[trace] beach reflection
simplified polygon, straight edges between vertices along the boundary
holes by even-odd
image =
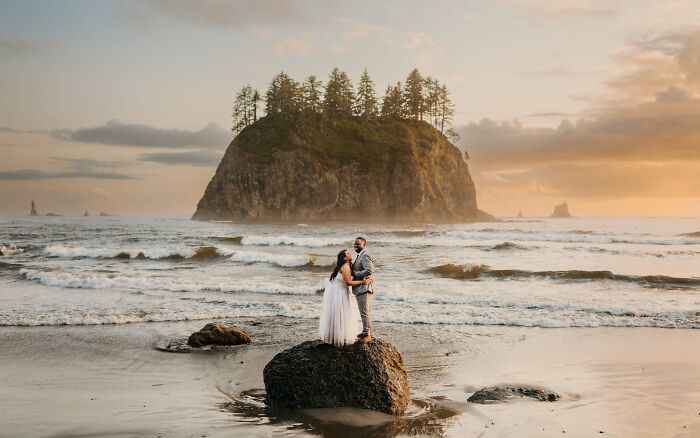
[[[339,437],[354,437],[359,436],[377,438],[395,437],[400,435],[415,436],[443,437],[458,415],[470,409],[469,405],[441,397],[413,400],[404,416],[395,416],[370,410],[349,408],[315,409],[276,409],[265,406],[265,392],[261,389],[247,390],[235,397],[229,396],[231,400],[222,404],[221,409],[232,413],[242,422],[278,427],[297,432],[304,431],[311,435]]]

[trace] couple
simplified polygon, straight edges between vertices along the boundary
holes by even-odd
[[[332,345],[341,346],[354,343],[366,343],[371,341],[371,322],[370,301],[374,291],[373,282],[374,266],[372,258],[366,251],[366,239],[359,237],[354,241],[354,250],[358,254],[353,262],[351,252],[343,249],[338,255],[336,265],[324,292],[319,329],[321,340]],[[351,294],[355,296],[357,303],[357,309],[351,304]],[[362,333],[356,334],[359,329],[358,316],[362,319]]]

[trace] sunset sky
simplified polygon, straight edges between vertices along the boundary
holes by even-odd
[[[412,67],[447,84],[457,109],[454,127],[461,135],[459,146],[468,150],[480,208],[496,215],[548,215],[556,204],[567,201],[574,215],[700,216],[700,5],[697,0],[544,0],[422,1],[115,1],[0,1],[0,213],[26,213],[33,198],[41,213],[175,213],[192,214],[230,139],[230,115],[234,94],[247,82],[263,92],[272,76],[283,70],[299,81],[312,73],[324,80],[336,65],[356,81],[366,67],[381,94],[387,85],[404,79]]]

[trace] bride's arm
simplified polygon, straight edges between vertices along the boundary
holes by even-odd
[[[371,282],[371,276],[364,279],[358,280],[352,280],[351,271],[349,265],[345,264],[341,269],[340,272],[342,275],[344,282],[347,286],[359,286],[357,285],[367,284]]]

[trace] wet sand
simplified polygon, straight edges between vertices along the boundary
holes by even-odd
[[[642,328],[582,328],[550,329],[497,326],[452,326],[379,324],[375,333],[398,347],[406,361],[414,402],[402,418],[356,409],[270,410],[263,405],[262,367],[279,351],[314,337],[317,321],[283,318],[258,318],[231,321],[253,333],[253,345],[226,350],[185,354],[157,350],[172,339],[184,339],[207,321],[90,326],[37,327],[0,327],[0,437],[173,436],[195,437],[251,436],[467,436],[500,437],[543,436],[700,437],[700,331]],[[484,405],[465,402],[477,388],[500,384],[541,385],[563,396],[557,403],[522,401]]]

